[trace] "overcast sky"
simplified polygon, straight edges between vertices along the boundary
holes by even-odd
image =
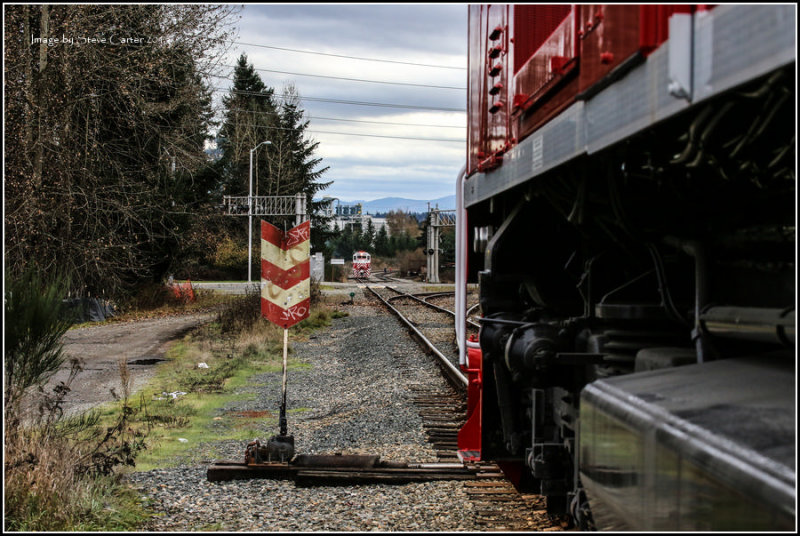
[[[295,84],[310,124],[306,134],[319,143],[317,154],[329,168],[322,180],[335,182],[322,193],[346,201],[396,197],[427,200],[454,194],[456,178],[465,161],[467,14],[466,4],[247,4],[242,8],[237,37],[225,63],[232,66],[243,52],[266,84],[280,94],[287,83]],[[214,80],[215,87],[229,88],[230,80]]]

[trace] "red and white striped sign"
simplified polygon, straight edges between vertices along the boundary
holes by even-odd
[[[308,317],[310,308],[310,222],[306,221],[285,233],[276,227],[262,220],[261,225],[262,288],[261,301],[262,316],[285,329]]]

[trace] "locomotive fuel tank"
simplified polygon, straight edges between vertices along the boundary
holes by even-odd
[[[595,525],[602,530],[624,530],[695,531],[753,530],[793,530],[795,522],[795,421],[793,355],[786,351],[781,355],[736,358],[605,379],[590,384],[581,392],[580,457],[580,478],[588,496]]]

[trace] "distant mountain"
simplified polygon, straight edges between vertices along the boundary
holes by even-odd
[[[363,212],[372,214],[377,213],[384,213],[392,210],[399,211],[417,213],[424,213],[428,211],[428,202],[431,208],[438,208],[442,210],[452,210],[456,208],[455,195],[451,195],[431,200],[422,200],[394,197],[389,197],[368,201],[359,200],[349,201],[342,201],[341,204],[349,206],[361,203]]]

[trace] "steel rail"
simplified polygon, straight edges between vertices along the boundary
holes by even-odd
[[[410,298],[419,302],[427,306],[451,315],[455,317],[457,315],[454,312],[431,303],[418,296],[404,292],[392,287],[386,286],[386,288],[399,294],[388,299],[391,300],[402,298]],[[473,320],[468,319],[465,321],[475,328],[480,328],[480,324],[473,321]],[[429,298],[435,296],[439,296],[452,293],[432,293],[424,297]],[[477,304],[469,309],[472,310],[480,304]]]
[[[421,333],[399,310],[394,307],[378,293],[370,287],[365,287],[382,302],[388,308],[397,315],[400,320],[415,334],[416,334],[427,347],[437,358],[439,363],[443,368],[446,375],[455,385],[464,388],[468,386],[469,382],[466,376],[454,365],[450,361],[447,357],[432,344],[430,340]]]
[[[395,288],[387,286],[386,288],[393,291],[398,293],[398,296],[394,296],[388,299],[409,298],[419,302],[427,306],[450,315],[455,316],[454,312],[444,308],[428,302],[421,298],[417,296],[398,290]]]
[[[427,300],[433,298],[437,298],[445,296],[452,296],[456,293],[453,291],[449,291],[451,292],[436,292],[424,295],[422,299],[427,302]]]

